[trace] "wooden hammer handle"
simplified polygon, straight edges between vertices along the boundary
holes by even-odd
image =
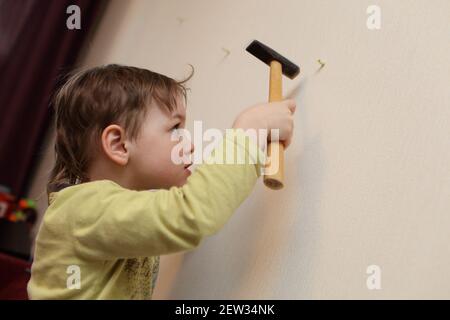
[[[283,143],[274,141],[268,143],[267,150],[268,163],[265,168],[265,172],[263,178],[265,185],[270,188],[276,190],[282,189],[284,186],[284,147]],[[280,101],[282,100],[282,64],[275,60],[270,63],[270,72],[269,95],[269,102]]]

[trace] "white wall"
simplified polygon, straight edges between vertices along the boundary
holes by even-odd
[[[143,67],[180,79],[189,73],[188,62],[195,66],[188,109],[188,128],[192,129],[193,120],[204,120],[204,127],[227,128],[242,108],[267,99],[268,68],[243,50],[251,40],[258,39],[284,54],[302,67],[301,75],[293,81],[285,79],[285,89],[297,102],[295,137],[286,154],[286,188],[282,191],[270,191],[260,180],[253,193],[219,234],[206,239],[196,251],[163,257],[155,298],[412,298],[450,298],[450,248],[449,243],[450,217],[450,19],[450,2],[445,0],[372,1],[360,0],[332,1],[318,0],[274,1],[210,1],[114,0],[111,4],[99,30],[87,49],[83,64],[92,65],[116,62]],[[366,286],[366,268],[373,263],[382,267],[381,290],[368,290]],[[382,10],[381,30],[370,31],[366,26],[367,6],[378,4]],[[327,63],[319,73],[318,58]],[[36,190],[42,181],[36,180]],[[231,51],[227,57],[224,48]]]

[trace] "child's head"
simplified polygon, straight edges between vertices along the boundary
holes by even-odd
[[[192,77],[179,82],[160,74],[145,69],[112,64],[71,73],[52,99],[56,120],[56,140],[55,144],[56,162],[51,174],[47,190],[51,192],[58,189],[61,185],[105,179],[112,180],[129,189],[142,190],[165,188],[184,185],[189,174],[185,164],[175,164],[171,159],[172,148],[180,142],[173,139],[174,130],[185,127],[186,89],[183,84]],[[194,151],[190,141],[185,141],[190,146],[183,149],[190,154]]]

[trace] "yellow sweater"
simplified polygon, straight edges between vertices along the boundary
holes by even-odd
[[[265,158],[263,151],[240,129],[229,130],[210,155],[207,162],[197,167],[184,186],[150,191],[135,191],[123,188],[111,180],[102,180],[74,185],[50,194],[50,205],[45,214],[37,236],[31,278],[28,284],[28,294],[31,299],[151,299],[159,267],[159,256],[185,250],[190,250],[198,246],[204,237],[217,233],[251,192],[260,174]],[[245,163],[225,164],[210,163],[216,159],[226,160],[232,146],[234,154]]]

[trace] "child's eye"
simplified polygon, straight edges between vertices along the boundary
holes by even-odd
[[[178,137],[180,134],[179,130],[180,128],[180,123],[177,124],[171,128],[171,130],[172,134],[176,134]]]

